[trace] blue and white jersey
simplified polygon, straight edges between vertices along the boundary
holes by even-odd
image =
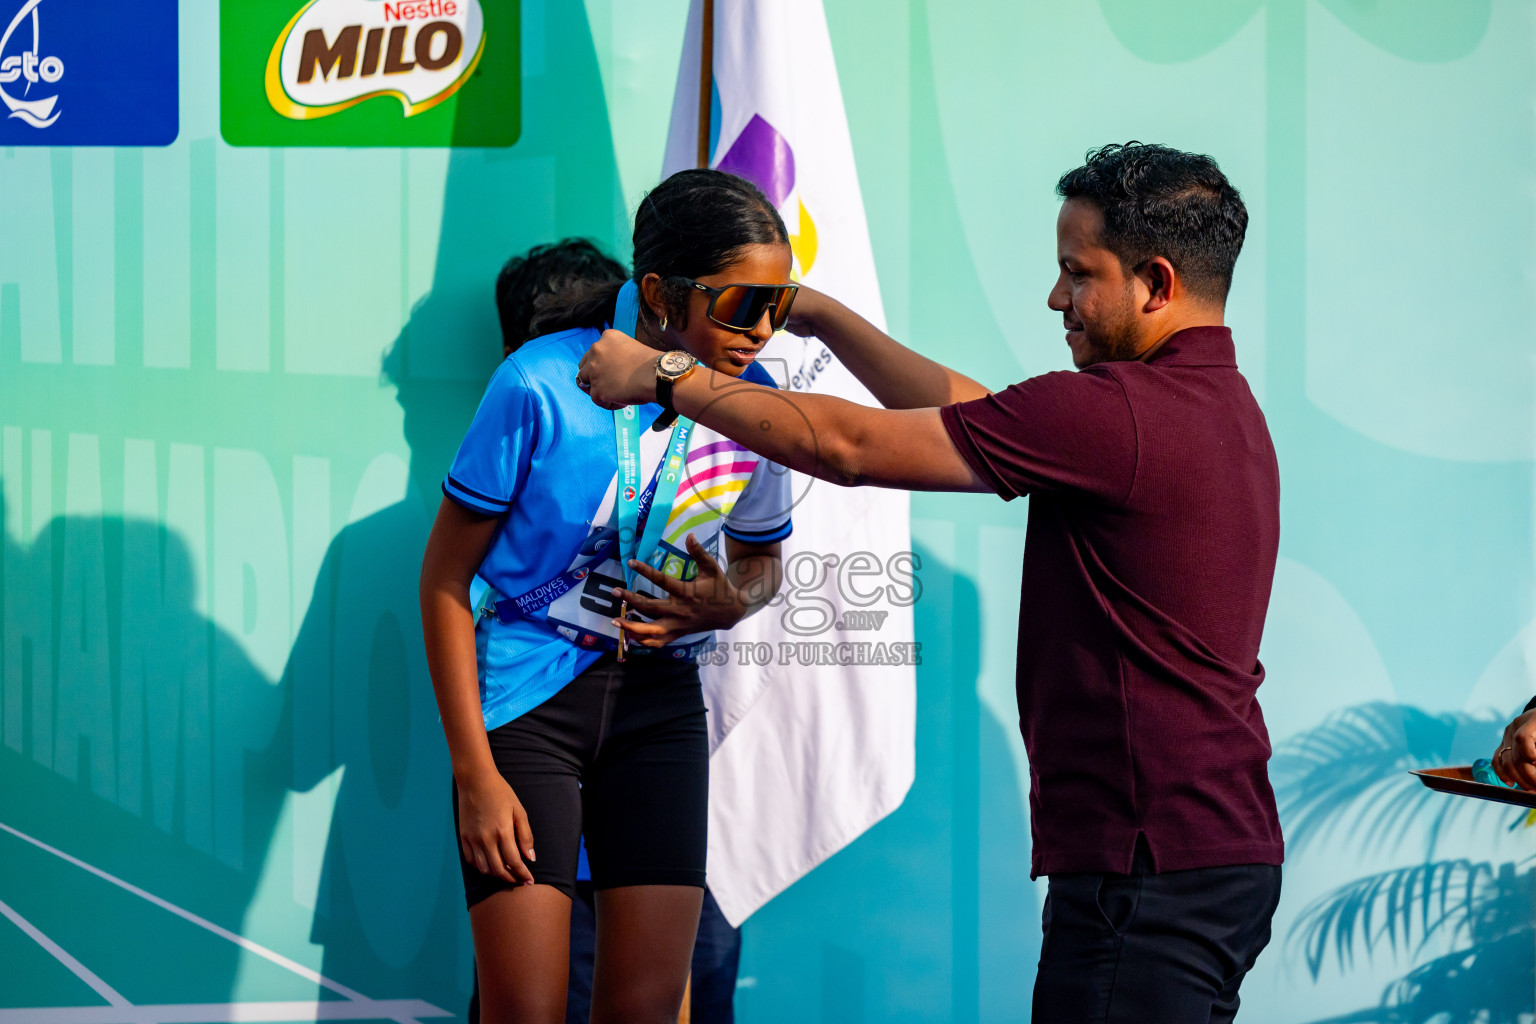
[[[445,495],[474,512],[504,517],[478,575],[503,598],[519,598],[582,566],[614,535],[618,466],[613,413],[599,407],[575,385],[576,365],[601,331],[585,327],[530,340],[501,364],[491,381],[443,485]],[[476,630],[481,701],[487,731],[512,720],[549,698],[613,646],[618,632],[611,622],[620,609],[607,588],[623,584],[623,571],[616,557],[591,567],[555,600],[526,615],[480,618]],[[663,571],[676,578],[690,578],[697,570],[684,545],[689,532],[715,557],[723,561],[720,533],[751,543],[772,543],[790,535],[790,472],[715,432],[696,424],[689,439],[683,478],[662,535]],[[653,481],[671,432],[649,430],[661,407],[650,403],[639,408],[641,480]],[[753,363],[742,378],[775,387],[766,371]],[[678,652],[709,635],[697,634],[673,642]],[[632,590],[658,593],[644,577],[636,575]]]

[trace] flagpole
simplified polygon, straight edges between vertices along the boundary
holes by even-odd
[[[696,167],[704,169],[709,168],[713,82],[714,0],[702,0],[700,71],[697,125],[698,123]],[[678,1024],[691,1024],[691,974],[690,970],[678,1019]]]
[[[713,78],[712,73],[714,30],[714,0],[702,0],[702,19],[697,154],[697,168],[708,168],[710,161],[710,148]]]
[[[702,0],[700,74],[697,121],[698,125],[696,167],[704,169],[709,168],[713,82],[714,0]],[[691,1024],[691,974],[690,970],[677,1020],[679,1024]]]

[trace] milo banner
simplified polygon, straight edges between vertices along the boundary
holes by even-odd
[[[232,145],[275,146],[510,146],[520,136],[518,0],[222,0],[220,8],[221,124],[223,137]]]

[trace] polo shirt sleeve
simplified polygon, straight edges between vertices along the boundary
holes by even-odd
[[[721,523],[721,532],[739,541],[752,544],[768,544],[783,540],[791,535],[793,528],[791,516],[792,494],[790,470],[760,457],[739,498]]]
[[[1134,413],[1122,385],[1112,373],[1095,367],[1079,372],[1060,371],[1031,378],[989,396],[940,408],[941,420],[960,454],[997,494],[1007,500],[1031,493],[1078,494],[1118,505],[1128,499],[1135,476],[1138,448]]]
[[[538,417],[537,400],[513,361],[507,360],[500,366],[490,382],[442,486],[444,494],[469,510],[491,516],[500,516],[506,513],[527,476],[530,459],[537,439]]]
[[[744,543],[765,544],[781,541],[792,534],[792,479],[790,471],[771,461],[759,458],[743,492],[722,523],[721,529],[726,535]],[[777,390],[779,385],[759,363],[752,362],[743,373],[741,378]]]

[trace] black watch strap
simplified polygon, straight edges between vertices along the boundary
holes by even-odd
[[[662,406],[663,410],[650,427],[652,431],[659,431],[669,428],[676,419],[678,415],[673,405],[674,380],[658,374],[656,386],[656,402]]]

